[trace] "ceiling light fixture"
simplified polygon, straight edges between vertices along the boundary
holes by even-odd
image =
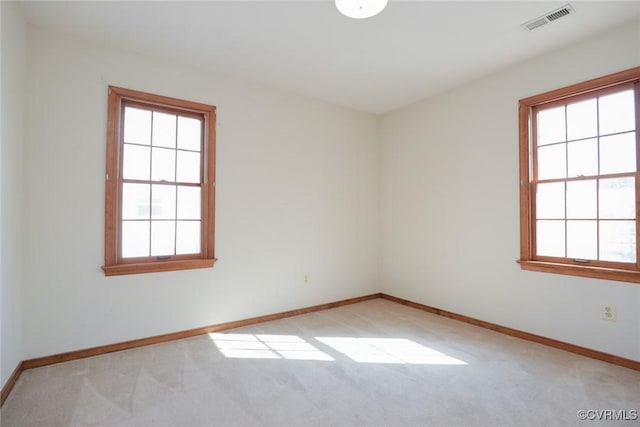
[[[356,19],[362,19],[372,17],[378,14],[386,7],[388,0],[335,0],[336,7],[345,16]]]

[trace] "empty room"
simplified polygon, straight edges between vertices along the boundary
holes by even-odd
[[[495,1],[319,0],[279,1],[2,1],[1,8],[0,272],[0,423],[3,427],[56,426],[514,426],[635,425],[640,421],[640,76],[640,1]]]

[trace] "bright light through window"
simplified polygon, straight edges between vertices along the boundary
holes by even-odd
[[[105,263],[103,267],[106,275],[130,274],[212,267],[216,260],[214,255],[215,177],[215,106],[110,86],[108,104],[107,156],[105,190]]]
[[[640,217],[637,213],[640,205],[640,163],[637,159],[640,154],[640,74],[640,66],[628,69],[519,100],[520,218],[520,265],[521,269],[603,279],[640,283]]]

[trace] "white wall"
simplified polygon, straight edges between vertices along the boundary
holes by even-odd
[[[0,5],[1,23],[1,108],[0,121],[1,133],[0,156],[0,310],[0,387],[4,385],[11,374],[22,359],[21,314],[21,194],[22,145],[23,141],[24,75],[26,63],[26,28],[14,4],[2,1]]]
[[[385,116],[383,123],[382,178],[383,182],[382,247],[384,291],[394,295],[480,319],[640,361],[640,285],[541,273],[521,271],[515,261],[519,256],[518,132],[517,109],[519,99],[581,81],[640,65],[640,23],[636,22],[600,36],[537,58]],[[602,303],[617,304],[619,320],[614,323],[600,320]]]
[[[25,218],[24,247],[28,258],[24,273],[24,359],[283,311],[372,293],[379,290],[377,270],[379,228],[378,192],[374,185],[378,176],[376,117],[216,75],[115,50],[29,26],[28,50],[27,107],[29,122],[26,133],[24,182]],[[216,105],[218,110],[217,152],[216,255],[219,260],[213,269],[108,277],[102,274],[104,235],[104,185],[107,90],[108,84]],[[310,274],[310,283],[303,284],[304,274]]]

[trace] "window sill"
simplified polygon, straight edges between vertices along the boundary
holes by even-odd
[[[535,271],[576,276],[617,281],[640,283],[640,271],[635,271],[619,269],[588,266],[580,266],[540,261],[519,260],[518,262],[523,270]]]
[[[203,268],[211,268],[218,259],[191,259],[189,260],[167,261],[139,263],[123,264],[102,267],[106,276],[136,274],[154,272],[159,272],[183,270]]]

